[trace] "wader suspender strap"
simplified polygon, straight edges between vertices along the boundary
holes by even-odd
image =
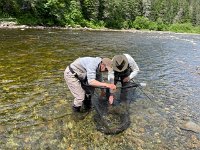
[[[74,71],[69,64],[69,69],[72,74],[74,74],[74,75],[81,83],[82,88],[86,91],[86,94],[90,94],[94,92],[94,87],[89,86],[87,82],[87,78],[83,79],[85,80],[79,78],[76,72],[74,72]]]
[[[118,81],[122,82],[123,79],[131,74],[132,70],[130,66],[128,64],[128,68],[122,72],[119,72],[119,73],[115,71],[114,73],[115,79],[115,85]],[[119,79],[119,78],[120,78],[121,79]]]
[[[77,74],[78,73],[75,73],[73,69],[72,69],[70,65],[69,64],[69,69],[72,74],[75,74],[75,77],[80,80]]]

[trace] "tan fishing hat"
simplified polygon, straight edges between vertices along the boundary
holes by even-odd
[[[125,55],[115,55],[113,58],[112,62],[113,70],[118,72],[122,72],[127,69],[128,65],[128,60]]]
[[[103,58],[102,61],[103,64],[105,64],[108,71],[112,70],[112,60],[109,58]]]

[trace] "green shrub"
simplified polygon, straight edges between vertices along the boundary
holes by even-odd
[[[163,23],[164,24],[157,24],[157,31],[167,31],[168,29],[168,25],[167,25]]]
[[[39,19],[34,17],[30,14],[25,14],[23,15],[18,18],[17,19],[18,24],[30,25],[34,25],[32,26],[36,25],[41,24],[41,23]]]
[[[93,26],[91,28],[95,29],[99,29],[104,27],[105,25],[104,21],[97,21],[91,20],[93,21],[89,21],[92,22]]]
[[[160,18],[159,17],[156,21],[157,25],[157,31],[164,31],[168,30],[168,26],[165,24],[164,23],[162,19]]]
[[[158,26],[156,22],[154,22],[150,21],[149,24],[149,30],[158,30]]]
[[[118,29],[122,29],[124,25],[123,22],[124,24],[124,20],[121,18],[110,18],[105,21],[105,24],[106,22],[105,27],[109,28]]]
[[[0,11],[0,18],[11,18],[11,16],[7,13],[3,13],[5,12]]]
[[[195,26],[197,27],[194,27],[193,31],[195,32],[193,33],[197,33],[200,34],[200,26]]]
[[[70,25],[72,26],[79,25],[84,26],[86,24],[81,12],[79,6],[76,1],[71,1],[71,4],[69,8],[69,12],[65,13],[64,17],[66,22],[66,25]]]
[[[149,26],[150,22],[148,18],[141,16],[137,16],[134,22],[133,21],[133,26],[134,28],[139,30],[142,29],[149,29]]]
[[[122,27],[122,28],[127,29],[129,29],[130,28],[129,23],[128,21],[124,21]]]
[[[85,23],[80,25],[83,27],[95,28],[95,23],[92,21],[87,21],[87,20],[84,22]]]
[[[177,32],[192,32],[194,28],[191,23],[185,23],[181,24],[177,23],[176,24],[172,24],[169,28],[170,31]]]

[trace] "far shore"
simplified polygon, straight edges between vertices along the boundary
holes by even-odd
[[[120,32],[131,32],[133,33],[140,32],[157,33],[162,34],[166,33],[183,34],[194,34],[192,35],[196,34],[198,35],[200,34],[194,33],[177,33],[169,31],[162,31],[144,30],[128,29],[112,29],[104,28],[96,29],[85,27],[74,27],[76,28],[69,26],[63,27],[53,26],[55,27],[41,26],[32,26],[24,25],[20,25],[15,22],[9,21],[1,21],[0,24],[0,29],[19,29],[23,30],[28,29],[59,29],[74,30],[95,31],[110,31],[115,32],[113,31]]]

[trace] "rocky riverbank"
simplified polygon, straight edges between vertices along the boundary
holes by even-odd
[[[65,29],[76,30],[93,31],[103,31],[120,32],[129,32],[133,33],[140,32],[157,33],[162,34],[166,33],[183,34],[193,34],[193,35],[195,34],[200,35],[197,33],[175,33],[171,31],[160,31],[144,30],[128,29],[115,29],[101,28],[95,29],[86,27],[82,27],[77,25],[76,27],[69,26],[63,27],[56,26],[52,27],[44,26],[36,26],[20,25],[16,23],[18,22],[10,21],[0,21],[0,29],[19,29],[23,30],[26,29]]]
[[[65,29],[78,30],[82,30],[99,31],[116,31],[120,32],[118,31],[125,32],[149,32],[164,33],[168,33],[171,31],[154,31],[144,30],[128,29],[111,29],[105,28],[93,29],[91,28],[78,26],[74,27],[70,26],[62,27],[56,26],[52,27],[44,26],[36,26],[20,25],[16,23],[18,22],[12,21],[0,21],[0,29],[23,29],[21,30],[26,29],[49,29],[47,28],[54,29]]]
[[[28,26],[24,25],[18,25],[16,22],[12,21],[8,21],[10,22],[6,21],[1,21],[0,24],[0,28],[24,28]]]
[[[64,28],[62,27],[52,27],[38,26],[32,26],[24,25],[20,25],[13,21],[1,21],[0,24],[0,28],[16,29],[17,28],[21,29],[34,28],[40,29],[51,28]]]

